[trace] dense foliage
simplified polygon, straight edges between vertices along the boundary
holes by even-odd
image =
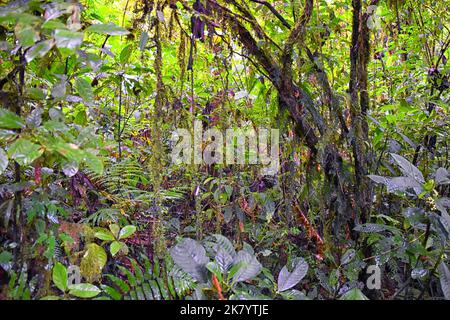
[[[450,223],[449,128],[449,0],[277,0],[98,0],[64,1],[20,0],[4,2],[0,8],[0,299],[450,299],[449,242]],[[191,132],[197,123],[224,132],[229,128],[278,128],[280,141],[278,173],[261,174],[261,164],[178,163],[170,159],[175,143],[172,133],[181,127]],[[373,288],[372,270],[379,271],[380,287]]]

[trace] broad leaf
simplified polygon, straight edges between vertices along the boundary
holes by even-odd
[[[436,185],[439,185],[450,184],[450,178],[448,170],[444,168],[441,167],[437,169],[435,176],[435,181]]]
[[[206,271],[205,266],[209,261],[206,255],[206,252],[202,245],[193,239],[185,238],[178,244],[169,251],[174,261],[182,270],[190,275],[195,279],[200,282],[205,282]]]
[[[52,48],[54,44],[53,40],[46,40],[36,44],[32,47],[26,52],[25,57],[27,62],[31,62],[33,60],[37,57],[42,57]]]
[[[233,263],[233,256],[230,255],[223,247],[219,247],[216,254],[215,259],[216,262],[220,268],[222,272],[226,272],[231,264]]]
[[[63,29],[56,29],[54,35],[56,43],[57,48],[63,48],[74,49],[81,45],[82,41],[83,41],[84,35],[83,33],[75,32]]]
[[[446,300],[450,300],[450,271],[447,266],[445,262],[441,262],[440,267],[439,265],[440,281],[441,287],[444,294],[444,296]]]
[[[426,182],[425,181],[423,175],[419,169],[413,165],[413,164],[403,157],[394,153],[391,153],[391,155],[398,165],[401,170],[403,174],[414,179],[418,182],[422,184]]]
[[[120,226],[117,224],[113,223],[109,225],[109,229],[115,238],[118,238],[120,229]]]
[[[43,153],[43,149],[38,145],[33,143],[28,140],[21,138],[17,140],[9,147],[8,152],[9,157],[13,159],[21,165],[29,165]]]
[[[97,296],[101,291],[99,288],[94,285],[87,283],[79,283],[81,284],[76,284],[69,286],[69,294],[73,295],[73,296],[81,298],[91,298]]]
[[[422,184],[415,179],[411,177],[386,177],[375,175],[368,175],[369,178],[375,182],[387,186],[387,192],[393,193],[398,191],[405,192],[409,189],[412,189],[418,196],[422,191]]]
[[[33,27],[28,25],[24,26],[20,24],[17,24],[15,32],[16,36],[19,41],[21,46],[26,47],[27,47],[31,46],[35,44],[35,42],[39,40],[39,34]]]
[[[95,233],[95,237],[101,240],[110,241],[114,241],[115,239],[114,235],[108,230],[103,228],[98,228]]]
[[[68,177],[71,177],[77,174],[79,167],[78,169],[78,164],[74,162],[68,162],[64,164],[62,168],[63,173]]]
[[[112,256],[114,256],[119,252],[122,247],[122,243],[118,241],[113,241],[110,245],[110,251]]]
[[[225,237],[219,234],[214,234],[214,236],[216,239],[216,244],[217,242],[216,249],[217,251],[219,248],[223,248],[231,257],[234,257],[236,253],[233,245],[230,240],[229,240]]]
[[[100,246],[94,243],[87,244],[87,249],[81,261],[80,267],[81,275],[85,277],[89,281],[95,281],[101,274],[102,270],[105,265],[107,260],[107,256],[105,250]]]
[[[66,292],[68,288],[68,279],[67,270],[65,266],[58,262],[56,262],[53,268],[53,271],[52,276],[55,286],[63,292]]]
[[[240,266],[236,272],[233,277],[233,282],[237,282],[249,280],[253,278],[259,274],[262,268],[261,264],[258,261],[255,256],[246,251],[242,250],[237,253],[233,261],[234,266],[235,265],[239,264]]]
[[[340,300],[369,300],[361,291],[361,290],[357,288],[353,288],[340,297]]]
[[[289,289],[293,287],[303,279],[307,273],[308,269],[308,265],[304,259],[300,258],[294,268],[292,272],[288,272],[287,266],[284,266],[280,272],[278,278],[278,291],[281,292]]]
[[[356,255],[356,251],[353,249],[348,249],[341,258],[341,264],[342,266],[348,264],[355,256]]]
[[[75,83],[75,87],[78,93],[85,103],[90,106],[93,104],[94,96],[90,82],[85,79],[80,77],[76,79]]]
[[[119,233],[119,240],[127,238],[134,234],[136,230],[136,227],[132,225],[129,225],[122,228]]]
[[[107,23],[109,24],[96,24],[92,25],[85,29],[86,32],[90,32],[109,35],[126,35],[130,33],[129,31],[123,28],[112,23]]]
[[[6,109],[0,108],[0,128],[11,129],[19,129],[24,127],[24,123],[23,123],[21,118],[14,113]]]

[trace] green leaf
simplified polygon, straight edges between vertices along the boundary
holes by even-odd
[[[136,232],[136,227],[132,225],[128,225],[121,229],[119,235],[119,239],[124,239],[129,237]]]
[[[38,43],[32,47],[26,52],[25,57],[27,62],[31,62],[33,60],[37,57],[42,57],[53,47],[54,43],[52,40],[47,40]]]
[[[0,174],[2,174],[6,169],[8,165],[8,159],[7,155],[3,149],[1,147],[0,150]]]
[[[119,57],[120,62],[123,64],[127,63],[131,55],[132,51],[132,45],[130,44],[126,46],[122,49],[122,50]]]
[[[222,272],[220,266],[215,262],[208,262],[206,265],[206,267],[210,272],[216,276],[219,282],[221,282],[223,281]]]
[[[39,40],[39,33],[31,26],[26,25],[28,26],[21,27],[21,25],[17,25],[16,28],[15,32],[16,36],[20,43],[22,47],[27,47],[31,46],[35,44],[35,42]]]
[[[94,96],[90,82],[83,78],[77,78],[75,82],[75,87],[78,92],[80,96],[84,101],[89,106],[93,104]]]
[[[57,47],[60,48],[74,49],[78,47],[82,43],[84,35],[83,33],[68,31],[70,30],[60,29],[56,29],[54,35]]]
[[[121,300],[122,296],[117,290],[109,286],[105,285],[101,285],[102,290],[105,292],[115,300]]]
[[[101,274],[102,270],[106,263],[107,259],[107,255],[104,249],[100,246],[94,243],[87,244],[87,249],[81,261],[80,267],[81,275],[85,277],[89,282],[95,281]]]
[[[109,24],[96,24],[92,25],[85,29],[86,32],[92,32],[101,34],[112,35],[126,35],[130,33],[129,31],[123,28],[112,23],[107,23]]]
[[[81,298],[91,298],[97,296],[101,291],[99,288],[94,285],[87,283],[79,283],[81,284],[77,284],[69,286],[69,294]]]
[[[134,272],[135,276],[137,280],[138,284],[142,284],[143,283],[145,279],[144,280],[144,275],[142,271],[140,266],[135,259],[130,259]]]
[[[9,251],[4,251],[0,253],[0,264],[4,264],[8,263],[12,260],[13,256]]]
[[[345,294],[341,296],[339,300],[369,300],[361,291],[361,290],[357,288],[353,288],[345,293]]]
[[[114,235],[108,230],[103,228],[98,228],[95,233],[95,237],[101,240],[112,241],[116,240],[115,239]]]
[[[113,241],[110,246],[110,251],[112,256],[115,256],[120,250],[122,246],[122,243],[118,241]]]
[[[14,159],[18,163],[21,165],[29,165],[43,153],[43,149],[38,145],[33,143],[28,140],[20,138],[13,143],[8,150],[8,154],[10,158]]]
[[[24,123],[22,122],[21,118],[14,113],[8,110],[1,108],[0,109],[0,128],[11,129],[19,129],[24,127]]]
[[[61,141],[55,141],[57,142],[53,142],[50,144],[46,144],[46,148],[50,151],[55,151],[64,156],[70,162],[74,162],[78,164],[82,162],[85,158],[85,153],[84,151],[80,149],[78,145],[72,143],[68,143]]]
[[[63,292],[66,292],[68,288],[68,281],[67,270],[65,266],[58,262],[56,262],[53,268],[53,273],[52,275],[55,286]]]
[[[87,167],[95,173],[98,174],[103,174],[104,168],[103,162],[102,161],[100,157],[94,154],[88,150],[87,149],[84,153],[86,163]]]
[[[122,292],[123,293],[128,293],[130,290],[130,288],[128,284],[123,280],[113,275],[109,274],[107,274],[106,277],[108,277]]]
[[[109,228],[111,232],[115,238],[118,238],[119,233],[120,229],[119,225],[118,225],[114,223],[109,225]]]

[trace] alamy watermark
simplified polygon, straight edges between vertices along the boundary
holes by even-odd
[[[380,290],[381,288],[381,270],[379,266],[377,265],[369,265],[366,270],[366,273],[371,275],[367,278],[366,283],[366,287],[370,290]]]
[[[171,154],[172,162],[176,164],[195,164],[223,164],[227,165],[236,164],[240,165],[251,164],[262,164],[261,175],[276,175],[279,169],[279,130],[260,127],[256,128],[250,127],[248,128],[238,127],[226,129],[225,134],[217,128],[209,128],[203,132],[203,125],[202,121],[194,121],[193,134],[187,129],[176,129],[172,135],[172,140],[175,144]]]

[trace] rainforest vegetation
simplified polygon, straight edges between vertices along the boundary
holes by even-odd
[[[112,300],[240,300],[259,299],[290,300],[395,300],[450,299],[449,241],[450,175],[449,65],[450,25],[448,0],[91,0],[74,1],[18,0],[0,2],[0,300],[83,299]],[[240,164],[225,152],[225,147],[243,151]],[[227,132],[253,132],[257,134],[228,137]],[[182,161],[174,161],[174,150],[180,153]],[[257,154],[250,146],[258,141]],[[272,170],[266,170],[269,158]]]

